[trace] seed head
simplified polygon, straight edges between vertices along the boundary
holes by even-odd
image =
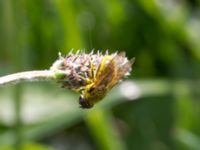
[[[58,77],[58,82],[62,82],[62,87],[71,89],[71,90],[82,93],[80,103],[82,108],[88,108],[92,107],[94,103],[95,103],[104,97],[109,90],[119,81],[126,76],[130,74],[131,69],[134,59],[128,60],[125,56],[125,52],[109,54],[107,50],[105,55],[98,51],[95,55],[92,50],[92,52],[88,54],[79,51],[75,53],[70,52],[67,56],[64,57],[59,54],[59,59],[52,65],[51,70],[57,72],[62,75]]]

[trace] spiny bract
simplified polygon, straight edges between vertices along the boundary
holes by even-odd
[[[81,95],[79,99],[79,103],[82,108],[91,108],[94,104],[103,99],[108,92],[125,76],[129,75],[133,63],[135,59],[133,58],[130,60],[127,59],[124,52],[109,54],[107,50],[105,54],[103,54],[98,51],[95,55],[92,50],[92,52],[88,54],[79,51],[75,53],[70,52],[66,57],[59,55],[59,59],[55,62],[51,68],[51,70],[58,70],[66,75],[60,78],[58,81],[62,83],[62,87],[71,89],[72,90],[81,93]]]

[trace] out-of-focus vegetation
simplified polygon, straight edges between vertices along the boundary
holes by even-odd
[[[200,150],[200,145],[200,77],[200,0],[110,0],[106,1],[96,0],[1,0],[0,7],[0,75],[4,75],[25,70],[47,69],[56,60],[58,51],[66,54],[72,49],[83,49],[88,52],[93,49],[99,49],[103,51],[107,49],[111,52],[120,51],[126,51],[128,58],[137,57],[130,79],[112,90],[104,100],[90,110],[83,110],[78,107],[78,94],[59,88],[59,84],[51,83],[28,83],[0,88],[0,150],[18,150],[22,149],[39,150],[62,150],[71,149],[91,150],[95,149],[110,150]]]

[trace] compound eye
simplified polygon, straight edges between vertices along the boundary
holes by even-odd
[[[79,103],[81,106],[81,108],[91,108],[93,106],[81,95],[79,98]]]

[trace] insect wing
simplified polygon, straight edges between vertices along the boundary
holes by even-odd
[[[105,90],[109,90],[114,87],[113,86],[117,84],[120,79],[124,77],[125,74],[129,72],[131,68],[133,63],[134,63],[135,59],[133,57],[129,62],[128,59],[126,63],[124,63],[125,55],[125,54],[126,53],[122,52],[113,57],[108,64],[102,63],[103,66],[99,66],[100,68],[98,72],[97,73],[96,81],[94,82],[93,87],[94,91],[92,92],[95,92],[102,89]]]
[[[120,81],[118,80],[121,80],[124,76],[125,74],[129,72],[132,66],[135,61],[135,58],[133,58],[129,61],[128,61],[124,64],[122,65],[120,61],[118,60],[123,59],[119,57],[121,56],[116,56],[113,60],[117,65],[116,69],[116,73],[112,80],[108,86],[108,89],[110,89]]]
[[[96,87],[98,89],[106,88],[106,87],[112,79],[114,77],[116,70],[115,63],[112,59],[108,64],[101,64],[105,66],[104,67],[98,71],[100,72],[98,74],[97,72],[96,82],[95,80],[94,87]]]

